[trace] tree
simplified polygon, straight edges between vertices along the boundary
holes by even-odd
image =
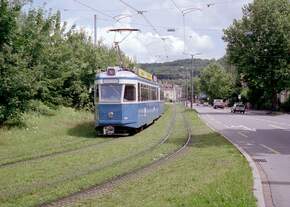
[[[62,105],[77,108],[81,108],[92,109],[93,95],[89,90],[94,82],[95,76],[97,69],[117,64],[117,53],[114,49],[106,47],[100,43],[96,48],[93,44],[91,40],[84,31],[78,30],[73,26],[70,28],[66,28],[66,24],[62,24],[60,12],[53,13],[45,11],[44,9],[33,9],[26,12],[21,12],[21,7],[27,0],[0,0],[0,125],[10,120],[18,120],[24,112],[29,111],[33,103],[35,105],[31,108],[37,108],[36,104],[43,105],[43,103],[50,106]],[[125,64],[132,64],[129,58],[122,54]]]
[[[233,81],[231,76],[227,73],[226,72],[223,67],[217,64],[213,63],[208,66],[202,70],[200,78],[200,86],[202,91],[206,93],[210,100],[211,101],[218,98],[220,99],[224,99],[229,98],[232,92],[233,88]]]
[[[200,82],[200,78],[198,77],[193,77],[192,81],[193,85],[193,99],[195,103],[195,97],[200,95],[201,89]],[[192,90],[190,83],[191,85],[191,81],[189,80],[187,85],[188,89],[187,88],[188,92],[189,97],[191,93],[191,88]],[[182,85],[183,89],[185,87],[186,89],[186,85],[184,80],[182,80]]]
[[[8,120],[14,119],[18,119],[23,111],[24,112],[27,108],[29,101],[33,95],[33,83],[34,78],[31,72],[26,70],[27,66],[26,59],[23,59],[21,55],[17,52],[18,46],[15,42],[16,42],[18,31],[17,19],[19,15],[20,9],[20,5],[14,3],[10,3],[6,0],[1,0],[0,3],[0,124]]]
[[[288,0],[254,0],[254,2],[247,5],[243,8],[243,16],[241,20],[234,20],[233,24],[228,29],[224,30],[224,35],[223,39],[228,43],[227,48],[227,54],[230,62],[235,65],[242,79],[242,81],[246,83],[251,93],[248,93],[255,96],[251,100],[255,99],[261,103],[266,103],[269,99],[273,110],[277,107],[277,94],[288,87],[289,87],[290,71],[290,4]]]

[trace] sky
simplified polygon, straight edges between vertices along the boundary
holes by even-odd
[[[62,21],[67,23],[67,29],[75,24],[78,29],[85,31],[90,36],[94,37],[94,15],[97,15],[97,40],[110,47],[113,46],[114,41],[120,41],[124,39],[119,45],[121,50],[127,55],[139,63],[145,63],[162,62],[188,58],[193,54],[200,58],[213,58],[218,59],[225,55],[226,49],[226,45],[222,39],[223,34],[223,30],[231,25],[234,19],[240,19],[242,15],[242,7],[248,3],[252,2],[252,0],[45,0],[34,0],[28,7],[35,8],[43,7],[48,10],[57,11],[61,11]],[[122,32],[120,33],[108,32],[108,30],[118,28],[132,28],[141,30],[137,32]]]

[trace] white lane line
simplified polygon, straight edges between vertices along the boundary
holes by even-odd
[[[246,138],[248,138],[248,136],[242,132],[238,132],[238,134]]]
[[[274,128],[279,129],[285,130],[288,129],[277,125],[271,124],[268,125]]]
[[[261,144],[259,145],[274,153],[275,154],[279,154],[281,153],[277,151],[272,148],[267,146],[263,144]]]
[[[254,128],[250,128],[246,126],[242,125],[230,125],[232,126],[224,125],[228,128],[233,128],[238,129],[236,128],[240,129],[239,128],[244,130],[251,131],[256,131],[256,129]]]

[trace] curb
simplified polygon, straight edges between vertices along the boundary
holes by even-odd
[[[198,112],[198,117],[202,120],[203,120],[206,125],[215,132],[226,138],[227,141],[229,142],[238,149],[241,154],[245,157],[249,164],[251,168],[253,177],[253,193],[257,200],[257,206],[260,207],[266,207],[265,202],[265,200],[262,185],[262,181],[261,176],[257,167],[254,161],[251,157],[246,151],[236,144],[231,141],[228,137],[219,132],[214,128],[207,123],[205,119],[201,117],[199,113]]]

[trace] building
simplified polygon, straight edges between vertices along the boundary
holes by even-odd
[[[181,99],[182,95],[182,87],[178,85],[166,83],[165,83],[161,86],[164,93],[164,97],[166,101],[175,102],[175,101],[179,101]]]

